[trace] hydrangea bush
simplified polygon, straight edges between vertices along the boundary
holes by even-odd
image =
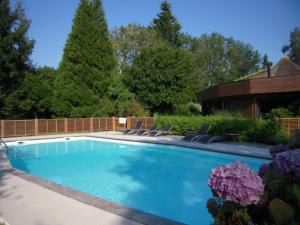
[[[211,189],[214,196],[222,198],[226,201],[230,201],[245,206],[258,203],[259,200],[263,193],[264,187],[261,177],[260,177],[246,165],[238,161],[231,164],[221,166],[212,170],[209,181],[209,186]]]
[[[284,151],[286,152],[279,153],[275,155],[275,159],[274,161],[276,166],[283,175],[286,176],[290,173],[296,178],[300,178],[300,149],[295,149],[297,150]]]
[[[286,225],[300,225],[300,148],[296,149],[283,145],[278,145],[269,150],[272,159],[269,163],[261,165],[258,174],[250,169],[248,166],[238,161],[230,164],[221,166],[212,170],[208,183],[214,197],[207,200],[207,206],[209,213],[213,216],[215,225],[231,225],[235,224],[240,225]]]

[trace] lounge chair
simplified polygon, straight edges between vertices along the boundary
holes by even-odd
[[[197,141],[201,143],[208,144],[215,142],[228,141],[237,141],[239,138],[239,134],[237,133],[225,133],[227,134],[215,135],[214,136],[208,135],[203,135],[203,136],[198,138]]]
[[[200,127],[196,133],[191,133],[186,135],[182,140],[185,141],[196,141],[196,140],[204,135],[207,135],[209,130],[209,125],[204,125]]]
[[[198,138],[198,140],[197,141],[204,144],[210,144],[214,142],[218,142],[226,140],[227,136],[225,135],[217,135],[213,136],[209,135],[203,135],[202,137]]]
[[[141,121],[137,121],[137,122],[134,128],[133,129],[129,129],[123,132],[123,134],[130,135],[130,134],[134,134],[140,131],[143,125],[143,122]]]
[[[159,131],[155,131],[150,133],[149,136],[158,136],[167,135],[171,133],[172,127],[170,124],[166,124],[163,130]]]
[[[149,135],[149,134],[158,130],[158,125],[154,124],[148,129],[149,130],[143,129],[136,133],[136,135],[144,136]]]

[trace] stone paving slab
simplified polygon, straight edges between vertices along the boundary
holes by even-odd
[[[139,223],[129,220],[125,218],[91,206],[52,191],[16,176],[8,173],[0,173],[0,216],[4,218],[12,225],[94,225],[138,225]]]

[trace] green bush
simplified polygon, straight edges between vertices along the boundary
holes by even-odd
[[[173,110],[172,110],[175,115],[194,116],[202,114],[201,113],[201,105],[193,102],[190,102],[186,104],[178,104],[174,105]]]
[[[266,113],[265,118],[268,119],[274,120],[276,118],[283,118],[294,117],[293,112],[286,108],[274,108],[276,109],[272,109],[269,113]]]
[[[161,127],[168,123],[173,126],[172,133],[178,135],[185,135],[189,131],[195,131],[201,126],[205,124],[209,124],[210,128],[209,133],[213,135],[227,133],[240,133],[240,141],[254,142],[270,144],[286,143],[288,139],[287,135],[279,123],[269,120],[257,120],[242,118],[244,117],[225,115],[216,115],[212,116],[196,116],[192,117],[180,116],[155,116],[155,122]]]

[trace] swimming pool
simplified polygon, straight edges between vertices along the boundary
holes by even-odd
[[[260,164],[267,160],[225,154],[172,146],[115,141],[111,141],[103,139],[85,138],[72,138],[68,140],[46,140],[38,142],[30,142],[23,144],[10,146],[7,155],[13,167],[28,173],[72,188],[116,203],[188,224],[209,224],[212,220],[206,209],[206,201],[211,195],[207,183],[209,174],[212,168],[237,160],[247,163],[251,168],[258,170]]]

